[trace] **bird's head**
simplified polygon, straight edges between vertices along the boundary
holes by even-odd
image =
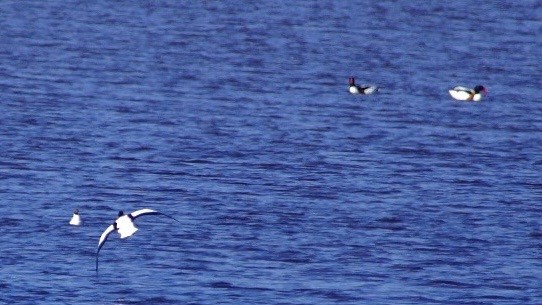
[[[482,93],[487,93],[487,89],[483,86],[482,85],[478,85],[474,87],[474,91],[477,93],[484,92]]]
[[[355,78],[352,76],[350,76],[349,79],[349,85],[351,86],[355,85]]]

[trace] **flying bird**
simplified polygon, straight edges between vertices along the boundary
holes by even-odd
[[[125,215],[123,211],[119,211],[118,216],[114,223],[107,227],[101,235],[99,240],[98,247],[96,255],[96,271],[98,271],[98,256],[101,249],[104,245],[107,239],[112,232],[117,231],[119,234],[121,239],[124,239],[133,235],[139,229],[135,226],[134,221],[135,219],[141,216],[152,215],[162,215],[170,218],[180,223],[178,220],[171,216],[151,209],[141,209]]]

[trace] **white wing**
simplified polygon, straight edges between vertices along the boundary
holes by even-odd
[[[98,252],[102,247],[110,234],[115,230],[114,224],[111,225],[107,227],[107,228],[102,234],[99,240],[98,247]]]
[[[172,219],[180,223],[180,221],[169,215],[150,209],[145,208],[145,209],[138,210],[131,213],[130,212],[130,217],[131,219],[135,219],[138,217],[146,215],[162,215]]]
[[[363,89],[364,94],[369,95],[369,94],[373,94],[374,92],[378,91],[378,88],[375,86],[369,86]]]
[[[472,94],[474,94],[469,89],[462,87],[457,87],[449,91],[449,93],[454,99],[459,100],[468,100],[472,98]],[[465,89],[467,90],[462,90]]]
[[[99,252],[105,243],[105,242],[110,234],[114,231],[115,231],[115,225],[113,224],[107,227],[107,228],[102,234],[99,241],[96,256],[96,271],[98,271],[98,256]]]
[[[151,215],[162,214],[156,211],[151,209],[145,208],[146,209],[141,209],[130,213],[132,219],[134,219],[140,216],[147,215]]]

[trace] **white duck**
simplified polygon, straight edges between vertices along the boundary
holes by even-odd
[[[359,86],[355,84],[355,79],[352,75],[350,78],[349,76],[349,93],[353,94],[357,94],[366,95],[372,94],[378,91],[378,88],[375,86]]]
[[[487,94],[487,90],[484,86],[480,85],[476,85],[473,90],[465,87],[459,86],[449,90],[449,93],[454,99],[464,101],[480,101],[482,97],[482,94]]]
[[[82,221],[81,222],[81,217],[80,217],[78,209],[76,209],[73,214],[71,219],[69,223],[70,225],[77,226],[81,225]]]

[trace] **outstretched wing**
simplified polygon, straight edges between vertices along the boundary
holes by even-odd
[[[150,209],[145,208],[145,209],[138,210],[133,212],[130,214],[130,218],[134,220],[135,219],[141,216],[150,215],[160,215],[165,216],[174,220],[180,223],[180,221],[169,215]]]
[[[110,234],[114,231],[115,231],[115,225],[113,224],[107,227],[107,228],[102,234],[99,240],[98,247],[96,255],[96,271],[98,271],[98,255],[105,242]]]

